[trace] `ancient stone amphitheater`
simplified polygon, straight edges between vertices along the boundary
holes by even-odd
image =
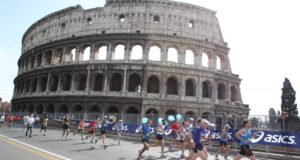
[[[228,56],[229,48],[223,38],[215,11],[194,5],[166,0],[107,0],[105,6],[86,10],[79,5],[61,10],[48,15],[31,25],[24,35],[22,41],[22,52],[18,62],[18,74],[14,81],[15,87],[12,103],[14,112],[83,113],[96,112],[101,115],[114,113],[129,114],[139,114],[166,115],[180,113],[186,117],[192,116],[205,117],[214,121],[214,117],[221,117],[225,120],[229,117],[238,117],[238,115],[249,115],[249,106],[242,103],[240,88],[241,80],[238,75],[232,73]]]

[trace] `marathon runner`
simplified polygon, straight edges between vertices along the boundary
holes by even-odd
[[[11,114],[10,113],[7,117],[7,127],[10,128],[12,127],[13,119],[14,121],[14,116]]]
[[[0,129],[3,125],[4,127],[5,117],[5,113],[1,113],[3,114],[0,114]],[[24,131],[24,130],[23,129],[23,131]]]
[[[46,114],[45,114],[43,118],[41,120],[41,127],[40,134],[43,130],[44,132],[44,134],[42,135],[46,136],[47,126],[48,122],[48,118]]]
[[[27,118],[27,125],[26,136],[28,136],[28,130],[29,132],[29,138],[31,138],[32,130],[33,125],[35,121],[32,113],[30,116],[30,117]]]
[[[230,151],[230,145],[228,143],[228,139],[230,138],[228,133],[231,128],[230,125],[226,124],[220,134],[220,144],[219,149],[215,157],[218,158],[219,154],[221,153],[225,153],[225,154],[224,158],[226,159],[229,157],[227,157]]]
[[[89,128],[89,133],[88,137],[87,135],[85,139],[88,140],[86,139],[91,138],[91,141],[89,142],[94,143],[93,141],[95,137],[95,135],[98,119],[99,121],[99,117],[97,115],[96,120],[92,121],[90,121]]]
[[[84,140],[83,136],[84,126],[84,122],[85,124],[84,119],[84,117],[82,117],[79,122],[77,129],[79,129],[77,131],[80,135],[81,136],[81,140]],[[74,132],[73,135],[74,137],[76,134],[76,132]]]
[[[188,122],[183,121],[181,126],[180,127],[178,131],[177,138],[177,143],[179,144],[179,148],[180,148],[182,153],[181,154],[180,158],[185,158],[184,154],[185,146],[185,142],[187,134],[188,133],[186,129],[189,125]]]
[[[152,144],[151,147],[155,147],[159,145],[161,146],[161,157],[159,158],[166,158],[166,156],[164,154],[164,147],[165,143],[164,139],[165,133],[165,129],[164,131],[165,126],[163,124],[159,124],[157,128],[155,129],[156,135],[156,142],[153,146]]]
[[[138,159],[141,159],[142,158],[142,154],[147,150],[149,150],[150,146],[149,144],[149,140],[151,132],[152,121],[150,120],[148,120],[146,124],[142,124],[142,136],[143,148],[140,150],[138,150]]]
[[[116,130],[117,135],[116,135],[114,139],[117,140],[118,140],[118,145],[120,145],[120,140],[122,136],[123,125],[123,121],[120,119],[118,123],[116,123],[114,127]]]
[[[64,136],[66,141],[69,133],[69,129],[70,123],[69,119],[67,115],[64,115],[62,122],[63,124],[63,133],[61,139],[63,140]]]
[[[108,117],[106,115],[103,120],[101,122],[101,127],[100,132],[101,130],[101,136],[97,139],[95,139],[95,145],[98,141],[98,140],[102,139],[103,141],[104,149],[106,149],[108,147],[105,142],[107,131],[108,125],[111,124],[112,124],[112,123],[108,121]]]
[[[172,132],[171,133],[173,140],[171,146],[170,144],[170,149],[168,150],[170,150],[174,147],[178,147],[177,139],[178,131],[180,127],[178,120],[176,120],[171,126]]]
[[[23,116],[23,125],[24,123],[23,129],[23,133],[25,131],[25,127],[27,130],[27,121],[29,117],[27,113],[26,115]]]

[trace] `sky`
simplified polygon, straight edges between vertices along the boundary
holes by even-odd
[[[241,92],[244,104],[249,104],[251,109],[250,115],[267,115],[270,107],[280,110],[283,81],[285,77],[289,78],[296,92],[300,90],[300,77],[299,73],[300,63],[299,49],[300,23],[299,19],[300,13],[298,0],[225,0],[177,0],[179,1],[199,5],[216,11],[223,35],[225,41],[227,42],[230,49],[230,60],[233,73],[238,74],[242,80],[241,85]],[[84,9],[104,6],[105,0],[21,0],[8,0],[1,2],[0,9],[0,17],[1,21],[0,30],[0,95],[4,101],[10,101],[12,96],[14,87],[13,81],[17,74],[17,62],[21,52],[21,40],[24,33],[30,25],[48,14],[64,8],[78,4],[82,5]],[[299,102],[300,94],[296,95],[296,103]]]

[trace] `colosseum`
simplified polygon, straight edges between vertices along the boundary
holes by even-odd
[[[79,5],[67,8],[47,15],[30,26],[23,36],[21,55],[18,61],[18,74],[14,81],[15,87],[12,103],[14,112],[61,113],[96,113],[100,115],[111,114],[125,115],[129,114],[146,115],[150,114],[163,116],[180,113],[185,117],[205,117],[215,122],[217,116],[227,121],[228,117],[234,118],[243,115],[247,116],[250,110],[248,105],[243,104],[240,88],[241,80],[238,75],[232,73],[229,58],[229,48],[223,37],[215,11],[195,5],[167,0],[106,0],[105,6],[85,10]]]

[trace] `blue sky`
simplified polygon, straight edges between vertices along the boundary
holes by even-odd
[[[300,13],[298,0],[247,0],[243,1],[239,0],[178,0],[184,2],[196,4],[217,11],[217,16],[219,20],[225,41],[229,43],[231,65],[233,72],[240,75],[243,80],[241,85],[243,102],[251,106],[251,114],[260,115],[267,115],[270,107],[274,107],[276,110],[280,109],[281,99],[280,100],[282,84],[285,77],[289,78],[296,92],[300,91],[299,58],[300,60],[299,51],[300,24],[299,17]],[[85,9],[104,6],[105,0],[7,0],[1,2],[0,9],[0,17],[1,21],[0,36],[0,96],[5,100],[10,100],[13,92],[13,80],[17,74],[17,60],[21,53],[21,42],[22,36],[29,26],[39,19],[48,14],[61,9],[78,4],[82,5]],[[298,93],[296,101],[299,102],[300,97]]]

